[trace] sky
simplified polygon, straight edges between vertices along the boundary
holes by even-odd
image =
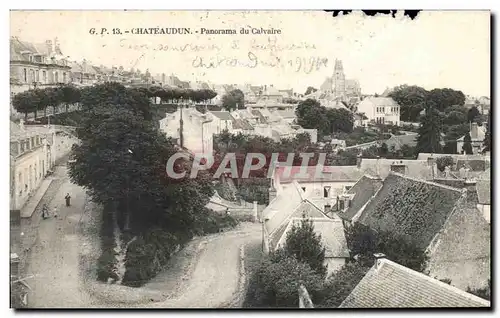
[[[332,75],[336,59],[342,60],[346,78],[359,80],[363,94],[382,93],[386,88],[404,84],[418,85],[427,89],[440,88],[454,88],[473,96],[490,96],[490,13],[486,11],[423,11],[413,20],[399,13],[394,19],[389,15],[370,17],[358,12],[333,18],[331,13],[316,11],[261,11],[257,12],[217,11],[176,11],[11,11],[11,35],[30,42],[43,42],[57,38],[64,55],[78,61],[85,59],[96,65],[132,67],[153,73],[173,74],[186,81],[203,81],[218,84],[239,84],[272,85],[281,89],[291,88],[302,94],[308,86],[319,87],[327,77]],[[193,34],[124,34],[134,28],[190,28]],[[234,29],[238,34],[201,34],[202,29]],[[252,28],[279,29],[281,34],[252,34]],[[110,34],[89,34],[90,28],[95,28],[98,33],[105,27]],[[119,28],[122,34],[113,34],[112,28]],[[241,27],[248,30],[250,34],[240,34]]]

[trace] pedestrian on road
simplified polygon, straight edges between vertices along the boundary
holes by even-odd
[[[45,219],[49,217],[48,213],[49,214],[48,208],[46,204],[45,203],[42,209],[42,218]]]
[[[70,201],[71,197],[68,192],[67,195],[65,197],[66,202],[66,206],[69,207],[70,205]]]

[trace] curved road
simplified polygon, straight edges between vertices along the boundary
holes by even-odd
[[[58,217],[41,221],[38,230],[38,240],[31,253],[31,258],[28,266],[30,274],[35,274],[34,278],[28,282],[33,290],[30,296],[30,308],[104,308],[108,307],[173,308],[213,308],[228,307],[238,293],[240,285],[240,248],[245,245],[255,246],[261,243],[261,225],[257,223],[242,223],[236,229],[223,233],[196,238],[172,258],[167,269],[141,288],[119,287],[135,294],[151,291],[164,297],[141,304],[130,305],[113,303],[105,299],[96,299],[96,294],[90,296],[83,284],[79,256],[85,252],[85,246],[80,245],[78,223],[84,210],[85,194],[82,188],[73,184],[67,179],[65,167],[59,167],[56,177],[65,180],[49,204],[52,209],[57,207]],[[72,207],[64,207],[64,196],[68,191],[72,196]],[[108,285],[106,290],[113,291],[112,285]]]

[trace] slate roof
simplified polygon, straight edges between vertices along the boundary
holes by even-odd
[[[364,175],[346,194],[354,194],[354,197],[352,198],[351,205],[345,212],[338,214],[343,219],[351,221],[357,213],[377,192],[382,186],[382,182],[379,178],[371,177],[373,176]]]
[[[490,307],[490,302],[487,301],[442,282],[383,258],[378,264],[373,266],[338,308],[417,308],[440,307]]]
[[[480,158],[482,159],[469,159],[471,160],[465,159],[458,159],[456,163],[456,168],[457,170],[464,166],[464,167],[468,167],[471,171],[484,171],[488,168],[489,164],[484,158]]]
[[[228,112],[222,111],[210,111],[211,114],[220,119],[226,121],[233,121],[235,120],[232,115]]]
[[[423,249],[427,248],[435,236],[443,227],[447,219],[457,205],[462,195],[462,190],[435,183],[409,178],[403,175],[391,172],[384,181],[382,187],[377,194],[368,204],[359,217],[359,222],[377,231],[389,232],[405,239]]]
[[[392,98],[388,97],[369,97],[365,99],[362,102],[366,100],[369,101],[375,106],[380,107],[378,106],[391,107],[395,107],[399,106]]]
[[[281,117],[285,119],[293,119],[297,117],[294,111],[286,110],[276,110],[275,113],[279,115]]]
[[[259,110],[252,110],[250,111],[252,115],[257,116],[255,117],[259,118],[259,122],[262,123],[267,123],[267,121],[265,117],[263,115]]]
[[[254,130],[253,126],[245,120],[243,119],[234,119],[233,124],[233,129],[251,130]]]
[[[262,214],[264,220],[268,219],[265,223],[265,227],[267,231],[270,236],[280,226],[287,217],[287,216],[291,214],[298,205],[302,202],[304,193],[298,184],[296,182],[290,186],[283,189],[283,192],[270,202],[270,203],[264,210]],[[285,214],[280,212],[285,211]]]
[[[469,207],[465,206],[458,209],[450,217],[440,236],[438,243],[435,247],[429,262],[429,276],[441,279],[445,278],[450,279],[453,286],[466,290],[467,287],[478,288],[484,287],[490,277],[491,239],[490,226],[483,216],[476,207]]]
[[[269,232],[269,245],[272,250],[278,249],[278,243],[282,240],[284,235],[289,231],[292,225],[291,222],[294,218],[301,219],[304,215],[309,218],[320,219],[328,219],[328,217],[315,205],[310,201],[308,200],[303,200],[296,205],[296,206],[289,209],[280,209],[279,214],[275,216],[275,220],[280,222],[273,232]],[[268,224],[266,221],[266,227]]]
[[[350,255],[345,235],[344,228],[342,221],[338,219],[331,219],[325,216],[320,218],[311,218],[314,227],[315,233],[321,235],[321,241],[325,249],[325,258],[349,258]],[[301,224],[302,218],[295,218],[291,220],[289,227],[283,234],[284,236],[294,224],[299,225]]]
[[[274,179],[278,178],[280,183],[289,183],[293,181],[304,182],[346,181],[357,182],[363,175],[365,171],[358,169],[358,166],[316,166],[309,166],[302,168],[301,166],[277,166],[274,173]],[[322,172],[322,175],[318,177],[315,175]],[[304,172],[301,172],[303,168]]]

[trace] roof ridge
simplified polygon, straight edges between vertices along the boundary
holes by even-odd
[[[449,284],[443,282],[417,271],[411,269],[395,262],[385,258],[386,259],[381,259],[382,265],[389,265],[394,266],[410,274],[424,279],[437,285],[445,288],[467,298],[471,300],[479,302],[485,304],[490,305],[490,301],[484,299],[462,290]]]
[[[455,188],[450,186],[438,183],[425,180],[412,177],[410,177],[406,175],[391,171],[389,171],[389,175],[394,175],[407,179],[414,181],[431,185],[455,191],[461,193],[463,192],[462,189]]]

